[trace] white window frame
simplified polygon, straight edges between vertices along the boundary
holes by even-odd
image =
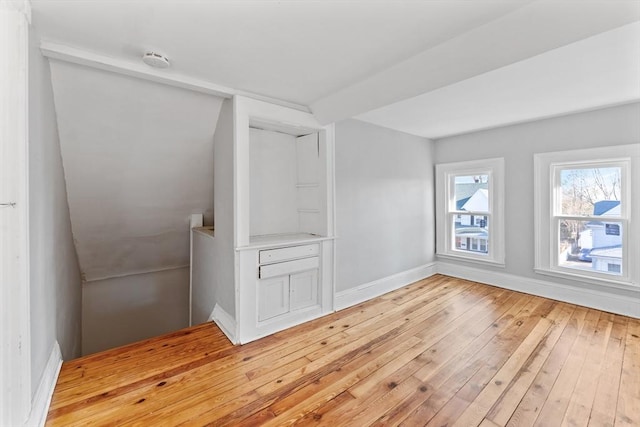
[[[504,220],[504,158],[499,158],[488,159],[460,162],[441,164],[436,165],[436,251],[439,258],[447,258],[505,267]],[[489,225],[488,248],[488,254],[455,249],[455,235],[454,218],[461,214],[487,216]],[[475,176],[478,175],[489,175],[489,212],[479,212],[457,211],[456,206],[454,181],[456,176]]]
[[[637,183],[639,179],[638,169],[640,154],[640,144],[632,144],[597,148],[534,154],[535,250],[535,260],[534,269],[537,273],[613,287],[637,290],[639,269],[631,260],[638,259],[640,248],[637,224],[633,220],[640,210],[640,199],[637,195],[637,188],[632,188],[633,183]],[[587,167],[621,167],[621,178],[622,188],[620,217],[610,218],[614,222],[620,222],[623,230],[622,249],[623,253],[622,264],[622,276],[603,272],[576,269],[560,265],[558,248],[559,224],[562,218],[576,219],[588,221],[601,218],[592,216],[576,217],[562,214],[555,211],[559,195],[555,187],[561,169]]]

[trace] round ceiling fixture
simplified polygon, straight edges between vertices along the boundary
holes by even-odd
[[[144,63],[152,67],[159,68],[168,68],[170,65],[169,59],[165,56],[154,52],[148,52],[143,55],[142,59]]]

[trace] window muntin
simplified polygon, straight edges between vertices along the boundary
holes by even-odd
[[[504,257],[503,220],[499,220],[503,213],[503,159],[490,159],[476,161],[436,165],[437,224],[437,251],[440,256],[448,256],[503,265]]]

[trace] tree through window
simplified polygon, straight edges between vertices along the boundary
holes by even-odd
[[[559,265],[568,268],[597,271],[620,275],[623,269],[622,252],[623,227],[621,222],[622,166],[602,166],[594,167],[569,167],[557,166],[559,186],[558,194],[559,200],[556,207],[560,233],[559,238]]]

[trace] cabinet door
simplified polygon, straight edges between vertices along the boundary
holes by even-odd
[[[258,282],[258,321],[263,321],[289,312],[290,290],[290,284],[289,275],[260,280]]]
[[[291,299],[290,303],[291,311],[313,306],[318,305],[318,269],[315,269],[290,275]]]

